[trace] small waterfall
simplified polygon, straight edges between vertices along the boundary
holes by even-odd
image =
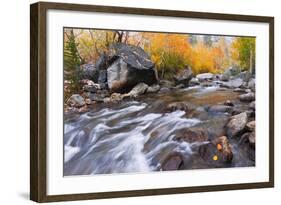
[[[105,108],[95,113],[86,113],[80,116],[75,122],[69,123],[65,123],[65,154],[64,158],[65,164],[65,175],[79,175],[138,172],[145,172],[157,169],[157,162],[155,162],[155,156],[162,152],[173,151],[180,152],[187,155],[192,154],[190,143],[173,141],[172,139],[176,130],[196,125],[201,120],[195,119],[188,119],[184,117],[185,111],[176,111],[169,113],[147,113],[148,104],[136,102],[129,102],[120,109],[113,109]]]

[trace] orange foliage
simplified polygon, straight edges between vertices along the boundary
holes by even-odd
[[[214,73],[218,73],[220,70],[223,63],[223,60],[224,54],[220,47],[209,47],[205,45],[202,43],[198,43],[193,47],[192,52],[190,56],[191,62],[191,68],[192,66],[194,72],[197,73],[209,72]]]

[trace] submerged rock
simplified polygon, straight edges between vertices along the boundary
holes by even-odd
[[[184,162],[183,157],[180,153],[173,153],[169,155],[168,156],[165,160],[164,158],[164,160],[161,164],[161,170],[166,171],[179,170],[182,165],[183,167]]]
[[[232,109],[232,107],[227,105],[215,105],[211,106],[208,110],[210,112],[214,112],[212,113],[219,112],[230,112]]]
[[[72,107],[81,107],[85,105],[85,101],[83,97],[81,95],[77,94],[73,94],[67,101],[67,104]]]
[[[236,136],[241,133],[244,129],[248,119],[247,113],[245,112],[244,112],[237,115],[232,116],[230,120],[226,126],[227,132],[228,137],[232,137]]]
[[[128,91],[133,88],[137,84],[142,82],[148,85],[152,85],[158,81],[157,72],[154,66],[154,64],[151,60],[148,54],[141,48],[136,46],[120,43],[115,44],[111,45],[109,53],[110,60],[110,65],[107,69],[107,78],[108,86],[111,92],[121,92],[123,93]]]
[[[173,140],[180,141],[184,141],[190,143],[199,142],[203,142],[208,140],[208,137],[203,129],[198,127],[192,127],[190,128],[182,129],[177,132],[175,138],[174,136]]]
[[[187,113],[188,109],[188,104],[184,102],[174,102],[167,105],[167,110],[170,111],[174,111],[179,110],[186,111]]]

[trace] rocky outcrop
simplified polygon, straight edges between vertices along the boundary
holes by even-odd
[[[111,92],[118,92],[123,93],[128,91],[132,89],[137,84],[142,82],[148,85],[152,85],[158,81],[157,72],[154,66],[154,64],[151,60],[149,56],[144,50],[139,47],[131,45],[120,43],[116,43],[118,44],[114,44],[110,47],[109,56],[109,66],[107,69],[107,80],[108,86]]]
[[[248,119],[247,113],[245,112],[244,112],[237,115],[232,116],[230,120],[226,126],[227,132],[227,136],[230,137],[234,137],[241,133],[244,129]]]

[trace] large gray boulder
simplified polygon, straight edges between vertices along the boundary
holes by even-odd
[[[84,64],[80,66],[80,79],[88,79],[93,81],[96,82],[98,81],[99,73],[99,72],[95,65],[90,63],[91,64]]]
[[[142,82],[148,85],[152,85],[158,81],[157,72],[155,67],[148,54],[141,48],[136,46],[120,43],[112,44],[109,51],[109,66],[107,69],[107,80],[108,86],[111,92],[119,92],[123,93],[129,91],[136,85]]]

